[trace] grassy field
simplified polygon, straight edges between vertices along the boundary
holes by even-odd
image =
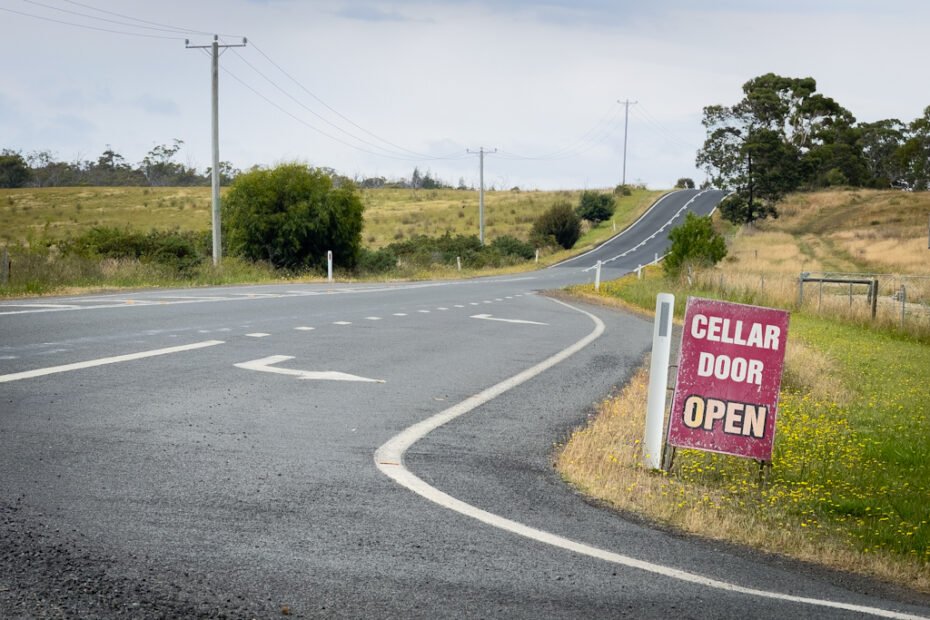
[[[226,259],[220,269],[205,264],[182,278],[155,265],[123,260],[92,264],[88,260],[46,251],[45,247],[73,238],[99,225],[147,233],[154,230],[206,231],[210,229],[210,188],[123,188],[55,188],[0,190],[0,247],[8,246],[15,262],[12,285],[0,289],[0,295],[47,294],[125,287],[166,286],[192,286],[225,283],[266,282],[288,278],[306,280],[320,276],[314,273],[279,273],[267,266]],[[417,235],[478,234],[478,197],[476,191],[379,189],[360,192],[366,208],[362,244],[373,250]],[[577,204],[581,192],[487,192],[485,198],[485,229],[488,242],[506,234],[527,240],[535,218],[558,200]],[[592,228],[585,225],[582,236],[572,251],[544,252],[540,261],[544,266],[589,249],[631,223],[664,192],[635,189],[631,195],[618,198],[615,218]],[[380,277],[413,279],[466,277],[533,269],[536,264],[532,262],[496,270],[460,271],[439,267],[434,270],[408,270]],[[337,272],[337,277],[348,279],[351,274]]]
[[[930,274],[930,252],[927,248],[930,211],[930,193],[868,190],[835,190],[793,195],[779,205],[780,217],[734,234],[731,240],[728,271],[752,271],[789,274],[796,277],[801,271],[829,271],[916,274]]]
[[[96,226],[124,228],[146,232],[153,229],[190,231],[209,230],[211,221],[210,209],[211,196],[209,187],[176,188],[156,187],[90,187],[89,188],[0,189],[0,219],[3,223],[0,233],[0,244],[41,243],[46,240],[55,241],[72,238]]]
[[[930,197],[924,193],[839,191],[792,196],[783,207],[781,218],[745,231],[721,224],[729,239],[730,256],[719,266],[676,281],[665,279],[660,268],[651,268],[643,280],[630,277],[603,284],[599,295],[589,286],[575,288],[575,294],[642,312],[652,312],[657,292],[674,292],[681,317],[687,295],[725,299],[791,309],[792,314],[772,471],[765,485],[760,485],[758,467],[753,461],[694,451],[679,451],[672,472],[656,475],[640,466],[647,376],[644,369],[617,398],[605,402],[592,424],[575,432],[557,458],[560,472],[579,489],[618,507],[703,536],[743,543],[769,551],[874,576],[930,593],[930,415],[930,339],[924,328],[868,318],[848,308],[866,304],[859,296],[832,294],[834,305],[814,294],[801,309],[796,306],[798,273],[803,270],[928,273],[926,239]],[[865,241],[889,242],[885,252],[872,252]]]

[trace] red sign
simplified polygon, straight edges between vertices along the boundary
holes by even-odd
[[[785,311],[698,298],[688,298],[681,345],[678,373],[668,432],[668,443],[673,446],[706,450],[766,461],[771,460],[777,409],[790,313]]]

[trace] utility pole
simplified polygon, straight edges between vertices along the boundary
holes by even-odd
[[[626,163],[627,141],[628,118],[630,105],[634,105],[638,103],[637,101],[629,101],[628,99],[623,101],[618,101],[618,103],[623,104],[625,108],[624,135],[623,150],[623,157],[622,172],[621,185],[626,186]]]
[[[185,45],[187,49],[210,49],[212,57],[211,69],[212,83],[212,246],[213,262],[215,266],[219,265],[222,256],[220,210],[219,134],[218,121],[218,104],[219,50],[232,47],[245,47],[248,41],[244,37],[241,44],[218,44],[218,35],[214,35],[214,39],[211,45],[192,46],[189,40],[185,39]]]
[[[484,245],[484,157],[486,153],[497,153],[497,148],[487,152],[482,145],[478,151],[474,151],[466,149],[466,152],[472,154],[476,153],[479,154],[480,169],[479,176],[479,239],[481,244]]]

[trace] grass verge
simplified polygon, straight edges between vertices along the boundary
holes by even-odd
[[[671,473],[648,472],[640,465],[647,379],[643,369],[617,398],[603,403],[598,415],[588,426],[574,432],[558,456],[557,466],[564,478],[584,492],[615,506],[694,534],[745,544],[767,551],[875,577],[930,593],[930,460],[930,386],[926,380],[930,361],[930,346],[898,334],[869,330],[797,313],[791,318],[785,375],[780,403],[772,471],[765,486],[758,482],[758,467],[753,461],[696,451],[679,451]],[[714,296],[703,290],[680,290],[654,273],[642,281],[629,277],[609,284],[597,298],[646,312],[654,308],[656,292],[674,292],[678,298],[677,316],[683,315],[685,296]],[[575,293],[589,298],[596,295],[591,286],[575,288]]]

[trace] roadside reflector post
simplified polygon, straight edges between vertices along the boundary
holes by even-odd
[[[461,261],[460,255],[456,257],[457,265],[457,270],[460,271],[462,270]]]
[[[616,233],[616,222],[614,221],[612,221],[613,228],[613,232]]]
[[[660,469],[662,461],[663,430],[668,383],[668,374],[672,334],[672,321],[674,306],[674,294],[661,293],[657,296],[648,392],[644,442],[643,443],[643,461],[646,468]]]
[[[535,263],[538,263],[539,261],[539,251],[538,247],[535,251]]]
[[[595,282],[595,292],[599,292],[601,277],[601,273],[602,261],[599,260],[596,265]]]
[[[328,282],[333,283],[333,255],[332,251],[327,251],[327,276]]]
[[[654,265],[658,264],[659,258],[658,253],[655,253],[654,256]]]
[[[636,270],[637,276],[637,277],[640,281],[642,278],[642,265],[639,265]]]

